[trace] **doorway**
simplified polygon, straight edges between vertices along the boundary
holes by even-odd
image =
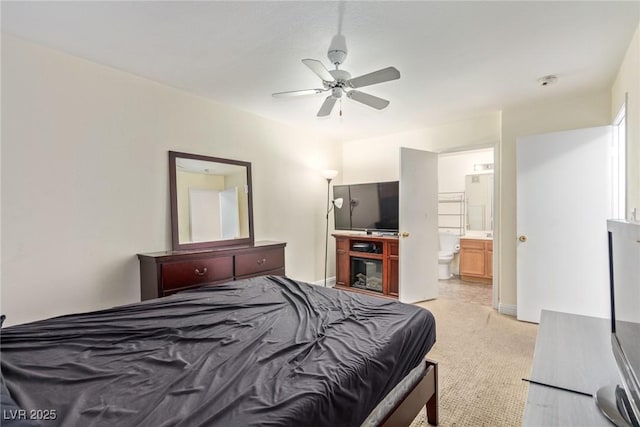
[[[494,287],[493,266],[493,249],[496,225],[496,180],[494,175],[495,147],[484,147],[440,153],[438,157],[438,227],[440,244],[438,258],[439,266],[439,288],[442,297],[497,307],[497,291]]]

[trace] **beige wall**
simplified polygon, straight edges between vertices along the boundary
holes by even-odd
[[[499,118],[499,113],[496,112],[453,123],[446,124],[416,131],[382,136],[368,139],[348,141],[343,143],[343,183],[349,183],[399,180],[399,148],[404,147],[435,152],[449,151],[453,149],[481,147],[491,146],[498,143],[500,137]]]
[[[465,192],[465,179],[467,175],[477,174],[473,168],[475,164],[479,164],[494,163],[494,157],[493,148],[488,148],[469,151],[445,153],[439,155],[438,164],[438,188],[439,192]]]
[[[611,90],[611,120],[613,120],[624,102],[625,93],[629,94],[626,114],[627,130],[627,219],[634,207],[638,210],[638,219],[640,219],[640,24],[629,46]]]
[[[499,207],[500,228],[497,232],[501,256],[499,262],[500,304],[509,312],[515,313],[516,295],[516,195],[515,145],[517,137],[536,134],[599,126],[609,125],[622,104],[625,92],[629,96],[627,115],[627,215],[635,207],[640,218],[640,29],[639,25],[623,60],[612,88],[575,96],[560,98],[551,98],[537,103],[507,108],[500,112],[473,119],[406,133],[390,135],[371,139],[346,142],[343,148],[344,182],[351,182],[399,179],[398,147],[407,147],[439,152],[462,147],[482,146],[500,140],[498,170],[499,192],[496,196]]]
[[[323,278],[326,181],[318,173],[325,168],[342,169],[340,142],[305,129],[291,127],[252,115],[122,72],[26,42],[2,34],[2,214],[1,309],[10,324],[139,301],[139,277],[137,253],[170,249],[168,150],[252,161],[256,240],[286,240],[287,275],[309,282]]]
[[[290,127],[220,105],[153,82],[3,35],[2,42],[2,229],[1,309],[9,315],[8,324],[136,301],[139,297],[137,253],[170,249],[167,150],[173,150],[252,161],[256,239],[287,240],[287,274],[306,281],[320,280],[323,274],[325,183],[317,171],[328,167],[343,171],[336,184],[399,179],[399,146],[439,152],[492,145],[500,141],[498,167],[500,218],[500,304],[515,306],[515,141],[518,136],[609,124],[628,91],[628,210],[640,206],[640,26],[627,52],[611,90],[516,107],[454,123],[398,134],[341,143],[308,130]],[[329,271],[333,272],[333,259],[329,256]]]
[[[608,125],[610,121],[610,97],[608,89],[595,93],[581,96],[555,99],[528,105],[505,109],[502,113],[502,130],[500,156],[500,171],[499,188],[501,204],[499,205],[501,226],[499,235],[500,243],[500,305],[509,307],[508,312],[515,312],[516,296],[516,138],[521,136]]]
[[[515,313],[516,297],[515,267],[516,233],[516,190],[515,149],[516,137],[521,136],[610,124],[610,95],[607,89],[599,92],[580,96],[546,100],[538,103],[509,108],[500,113],[493,113],[467,120],[407,133],[390,135],[370,139],[345,142],[343,148],[344,181],[348,183],[395,179],[399,177],[398,149],[402,146],[438,152],[444,152],[457,149],[491,145],[500,141],[497,152],[499,159],[496,169],[496,178],[499,182],[496,200],[499,210],[495,216],[499,225],[495,232],[499,240],[493,244],[500,249],[498,280],[500,288],[500,304],[506,313]]]

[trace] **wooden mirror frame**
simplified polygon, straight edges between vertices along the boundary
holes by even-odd
[[[254,242],[254,231],[253,218],[252,195],[251,163],[242,161],[214,157],[180,152],[169,151],[169,170],[170,188],[171,222],[172,246],[174,251],[209,249],[232,247],[233,246],[253,246]],[[180,243],[179,236],[179,229],[178,206],[176,174],[177,174],[177,158],[183,158],[241,166],[246,168],[247,187],[248,191],[247,198],[247,202],[249,237],[245,238],[230,239],[187,243]]]

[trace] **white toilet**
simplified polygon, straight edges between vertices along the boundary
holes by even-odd
[[[441,280],[446,280],[450,279],[452,275],[450,271],[450,267],[451,263],[454,258],[454,254],[459,252],[460,248],[460,240],[459,236],[451,233],[439,232],[438,272],[438,278]]]

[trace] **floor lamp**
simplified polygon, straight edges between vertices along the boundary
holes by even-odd
[[[343,202],[343,198],[332,200],[330,194],[330,185],[332,180],[338,175],[338,171],[334,170],[323,170],[322,175],[327,181],[327,195],[326,218],[325,243],[324,277],[324,288],[327,284],[327,276],[328,254],[328,237],[329,231],[328,226],[329,218],[329,214],[334,207],[341,209]]]

